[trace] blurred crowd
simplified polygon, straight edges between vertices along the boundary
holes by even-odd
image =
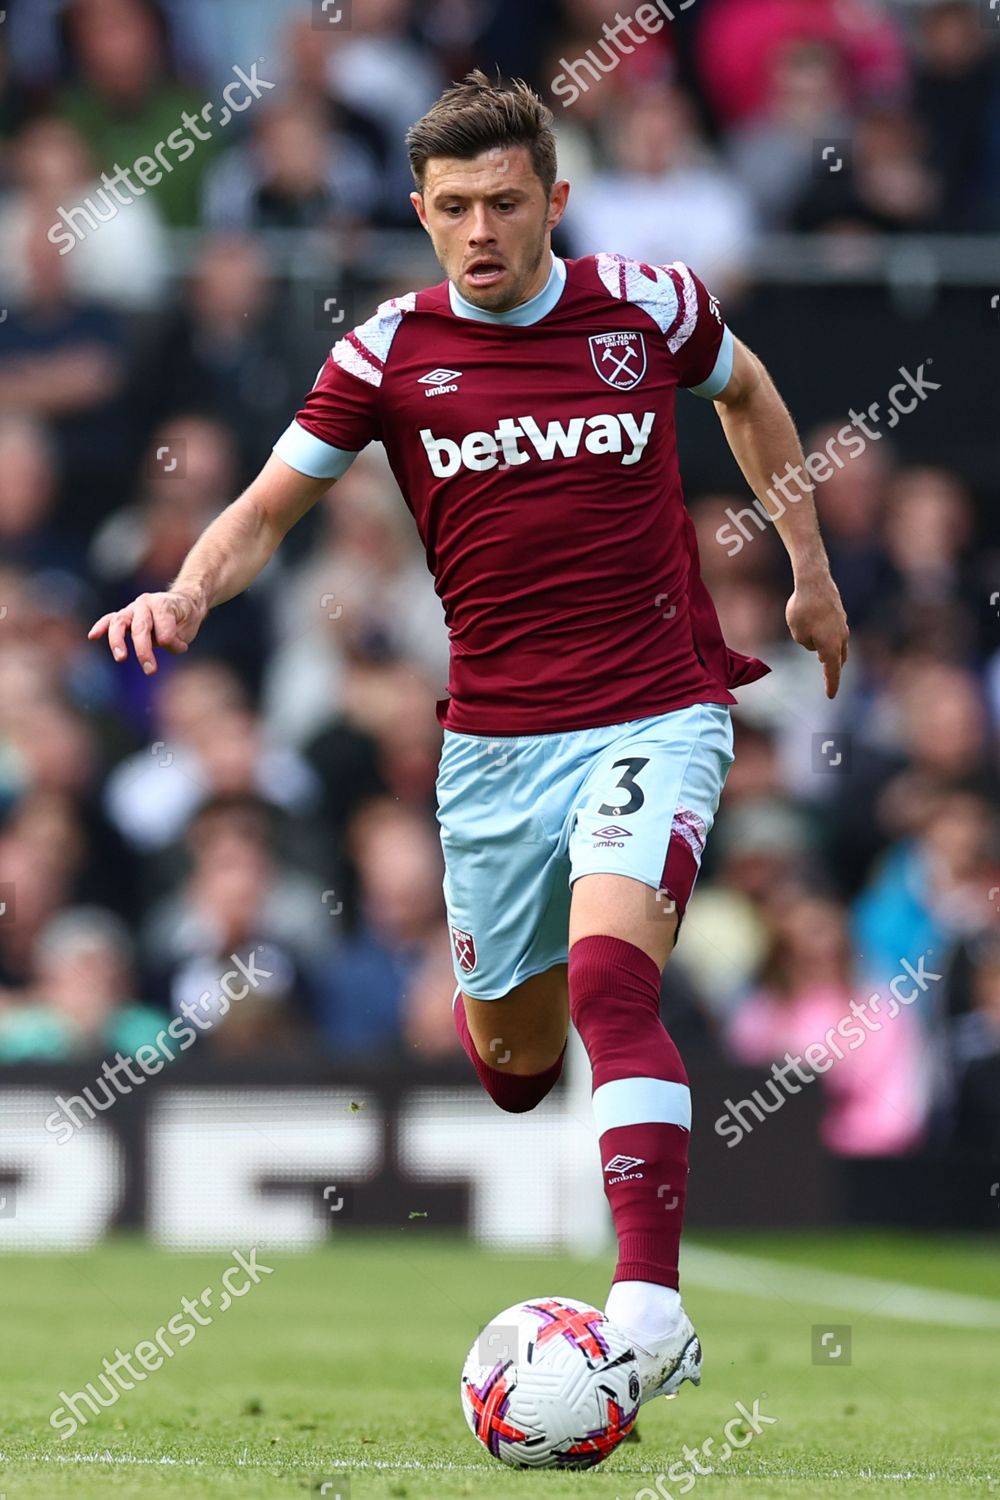
[[[598,0],[353,0],[349,27],[333,29],[310,0],[21,0],[0,32],[0,1063],[59,1060],[134,1048],[217,982],[232,954],[267,953],[269,976],[199,1040],[214,1056],[285,1053],[430,1062],[457,1053],[433,798],[448,650],[441,610],[381,450],[370,450],[301,525],[252,589],[209,617],[194,651],[148,678],[85,641],[90,621],[144,590],[165,587],[200,531],[255,473],[298,405],[330,338],[295,306],[264,231],[334,231],[343,239],[411,225],[403,132],[447,82],[478,63],[527,77],[552,99],[574,202],[557,248],[572,255],[610,247],[649,259],[688,258],[706,278],[739,280],[762,233],[1000,231],[1000,29],[973,0],[883,5],[855,0],[690,0],[675,22],[616,59],[596,46],[613,8]],[[824,1077],[826,1143],[845,1155],[907,1154],[930,1140],[1000,1141],[1000,852],[996,786],[1000,679],[975,502],[961,474],[900,463],[873,445],[818,489],[822,522],[854,631],[852,660],[837,704],[825,703],[816,664],[784,632],[787,580],[773,535],[755,536],[733,555],[716,534],[746,495],[689,494],[705,572],[732,647],[761,655],[775,668],[736,711],[737,756],[702,878],[664,981],[664,1014],[680,1043],[760,1067],[822,1039],[859,1002],[915,968],[925,987]],[[98,202],[99,173],[141,159],[255,63],[268,87],[141,195],[61,252],[48,230],[77,204]],[[588,84],[565,109],[550,89],[567,72]]]

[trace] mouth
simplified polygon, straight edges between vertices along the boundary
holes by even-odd
[[[482,258],[471,263],[465,272],[466,280],[473,286],[477,288],[486,288],[497,284],[506,274],[506,267],[498,260],[494,258]]]

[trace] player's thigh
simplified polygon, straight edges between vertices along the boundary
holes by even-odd
[[[569,1017],[567,964],[563,963],[528,978],[501,999],[478,1000],[462,994],[458,1003],[464,1002],[471,1036],[481,1058],[495,1068],[526,1074],[544,1071],[556,1061],[566,1041]]]
[[[678,924],[678,916],[673,899],[664,897],[663,891],[632,877],[605,873],[595,873],[581,876],[574,881],[571,904],[569,934],[570,947],[582,938],[597,935],[614,937],[633,944],[653,959],[662,971],[674,945]]]
[[[732,729],[728,710],[719,705],[703,704],[630,724],[596,757],[583,786],[569,842],[572,878],[569,945],[588,935],[610,935],[635,944],[662,966],[668,958],[697,876],[706,838],[711,829],[732,758]]]
[[[538,808],[550,791],[551,774],[543,746],[527,740],[507,742],[447,734],[438,779],[438,814],[445,865],[444,891],[456,981],[464,993],[476,1001],[498,1003],[520,991],[527,982],[566,962],[569,903],[569,860],[565,848],[560,848],[560,830],[538,816]],[[492,753],[498,745],[504,748],[501,756]]]

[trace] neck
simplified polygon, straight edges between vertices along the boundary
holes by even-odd
[[[565,266],[549,250],[543,258],[538,275],[532,278],[532,288],[526,296],[514,306],[508,309],[496,311],[481,308],[463,298],[453,283],[448,286],[452,309],[456,316],[480,322],[526,326],[539,320],[552,310],[561,296],[566,275]]]

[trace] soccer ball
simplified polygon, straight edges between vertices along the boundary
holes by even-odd
[[[461,1378],[461,1397],[464,1414],[473,1434],[495,1458],[514,1468],[589,1468],[604,1460],[633,1429],[639,1405],[640,1381],[634,1350],[628,1337],[601,1312],[586,1303],[563,1297],[543,1297],[507,1308],[482,1330],[466,1359]]]

